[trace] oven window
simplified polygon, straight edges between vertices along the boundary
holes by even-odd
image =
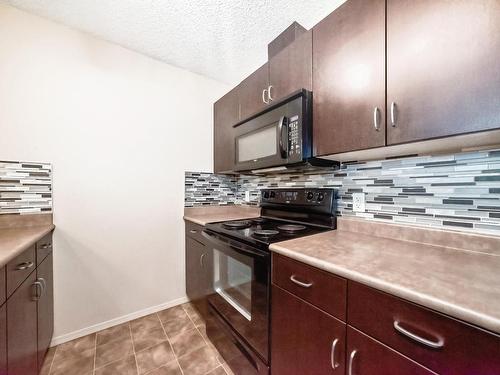
[[[243,162],[276,155],[277,151],[277,135],[276,124],[272,124],[272,125],[262,128],[257,131],[243,135],[237,138],[238,162]]]
[[[241,262],[235,258],[231,257],[214,248],[214,287],[215,291],[248,320],[251,321],[252,287],[252,278],[253,272],[250,266]]]

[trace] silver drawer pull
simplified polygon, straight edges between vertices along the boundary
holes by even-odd
[[[44,244],[40,247],[43,249],[47,249],[52,247],[52,244],[50,243],[46,244]]]
[[[302,287],[306,288],[310,288],[313,284],[314,283],[305,283],[300,281],[295,278],[295,275],[291,275],[293,276],[290,276],[290,280],[294,283]]]
[[[336,360],[336,349],[339,339],[337,338],[332,342],[331,353],[331,366],[333,370],[334,370],[340,366],[340,365]]]
[[[355,357],[357,353],[357,350],[353,350],[350,355],[349,358],[348,371],[348,375],[353,375],[353,366]]]
[[[194,234],[198,232],[196,231],[198,230],[192,229],[191,228],[190,233]]]
[[[30,261],[31,262],[25,262],[21,263],[16,266],[15,270],[25,270],[33,267],[34,265],[34,263]]]
[[[444,343],[443,339],[440,338],[436,341],[434,341],[428,340],[417,335],[407,330],[402,327],[401,326],[399,321],[394,321],[394,329],[403,335],[415,341],[434,349],[438,349],[443,347]]]

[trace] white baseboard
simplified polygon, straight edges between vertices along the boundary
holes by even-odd
[[[155,306],[154,306],[141,310],[119,317],[100,323],[62,335],[53,338],[51,342],[51,346],[55,346],[102,330],[123,323],[163,310],[172,307],[188,302],[188,297],[183,297]]]

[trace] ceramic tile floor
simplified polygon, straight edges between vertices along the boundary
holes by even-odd
[[[146,316],[51,348],[46,356],[41,375],[153,375],[234,375],[206,336],[204,321],[191,304],[187,303]]]

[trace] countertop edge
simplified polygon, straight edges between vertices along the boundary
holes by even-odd
[[[401,287],[396,287],[392,284],[343,267],[336,266],[335,264],[302,254],[296,252],[282,247],[278,244],[273,244],[269,247],[271,251],[296,260],[325,271],[368,286],[433,310],[489,331],[498,335],[500,334],[500,320],[444,301],[425,294],[419,293],[407,288]]]
[[[19,243],[9,255],[4,258],[0,261],[0,267],[3,267],[9,263],[13,259],[19,255],[28,248],[44,237],[46,235],[51,232],[55,229],[54,223],[49,225],[37,226],[27,227],[24,229],[45,228],[32,237],[27,241],[23,242],[23,241]],[[23,229],[21,226],[15,229]]]
[[[203,226],[205,226],[206,223],[202,221],[195,218],[184,216],[183,215],[183,220],[187,221]]]

